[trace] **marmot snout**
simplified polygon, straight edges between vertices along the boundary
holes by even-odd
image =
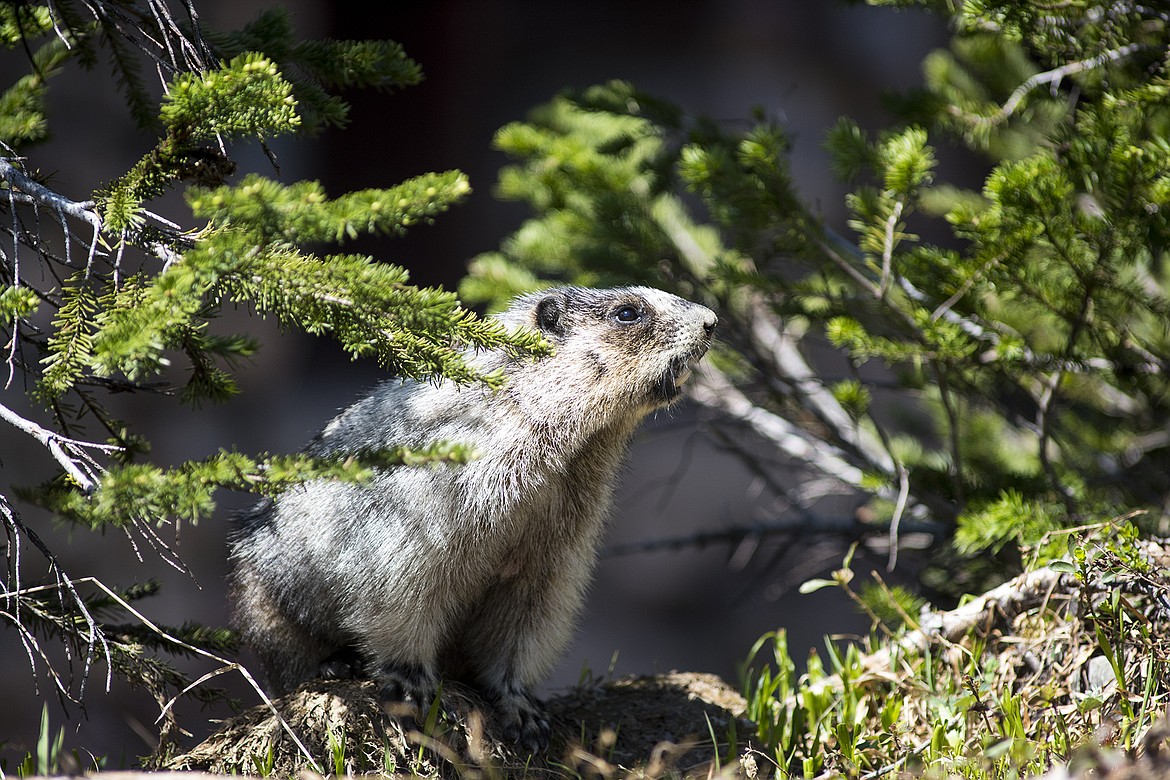
[[[314,481],[262,502],[240,520],[232,540],[232,586],[236,623],[261,662],[272,690],[284,693],[312,676],[357,673],[374,675],[384,702],[403,702],[426,709],[434,697],[440,675],[454,675],[478,687],[494,704],[506,736],[535,751],[547,743],[549,724],[529,690],[547,674],[567,644],[593,570],[620,465],[634,430],[646,415],[675,401],[693,366],[708,349],[717,318],[710,309],[645,286],[598,290],[567,286],[520,297],[499,318],[508,325],[538,329],[554,347],[554,354],[531,362],[493,351],[468,357],[484,370],[503,368],[510,378],[502,392],[438,383],[388,382],[335,418],[306,449],[312,454],[333,455],[394,446],[420,447],[443,439],[473,445],[479,457],[464,465],[386,469],[361,484]]]

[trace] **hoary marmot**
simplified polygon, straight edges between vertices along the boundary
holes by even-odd
[[[427,710],[442,675],[473,683],[494,705],[505,736],[534,751],[545,747],[550,727],[530,689],[544,678],[567,645],[595,564],[619,469],[636,426],[649,414],[676,401],[692,364],[708,350],[717,318],[710,309],[646,286],[599,289],[562,287],[520,297],[499,317],[507,326],[535,328],[554,347],[553,354],[532,361],[492,350],[467,357],[483,370],[504,368],[509,380],[501,391],[449,382],[387,382],[335,418],[306,448],[310,454],[326,456],[399,446],[419,448],[441,440],[470,444],[479,455],[464,465],[386,468],[364,483],[314,480],[264,501],[240,519],[231,540],[232,586],[236,625],[261,662],[271,689],[280,694],[313,677],[360,673],[376,678],[383,702],[404,702]]]

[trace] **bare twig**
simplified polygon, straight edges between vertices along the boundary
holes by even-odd
[[[894,472],[894,460],[878,439],[860,427],[855,420],[841,405],[816,374],[801,353],[792,335],[780,322],[770,307],[758,296],[754,296],[745,306],[741,319],[745,321],[752,347],[756,354],[767,361],[772,374],[781,379],[792,388],[798,401],[827,425],[839,439],[850,447],[875,470],[890,474]]]
[[[77,202],[63,197],[23,173],[6,158],[0,157],[0,181],[8,181],[11,186],[54,211],[63,212],[75,218],[84,221],[100,231],[102,225],[101,218],[94,208],[95,204],[91,201]]]
[[[848,456],[837,448],[816,440],[785,419],[755,405],[718,370],[701,364],[691,387],[691,396],[701,404],[724,413],[747,424],[756,432],[783,452],[850,486],[861,488],[864,475],[862,470],[848,461]]]
[[[817,377],[797,347],[791,335],[759,295],[752,295],[747,300],[731,303],[732,314],[745,324],[745,329],[757,354],[768,360],[774,374],[792,387],[803,406],[816,415],[875,470],[892,474],[894,462],[876,441],[861,429]],[[674,246],[688,271],[699,278],[707,278],[716,262],[695,239],[688,229],[683,205],[675,198],[656,198],[652,216]],[[649,195],[644,183],[639,181],[640,194]],[[835,254],[831,247],[824,245],[823,250]],[[839,261],[851,268],[843,258]]]
[[[951,312],[952,307],[958,303],[971,289],[980,277],[991,267],[998,264],[1004,259],[1002,255],[998,255],[986,261],[975,273],[969,276],[952,296],[935,308],[931,315],[931,321],[935,322],[945,315]]]
[[[837,247],[818,237],[817,244],[819,249],[841,270],[863,289],[869,292],[872,297],[879,300],[884,296],[879,284],[874,282],[856,267],[838,251]]]
[[[762,493],[765,487],[774,494],[769,507],[770,513],[779,514],[794,512],[809,520],[814,517],[808,508],[816,501],[831,494],[811,490],[810,485],[817,480],[800,480],[799,487],[791,488],[783,483],[774,469],[768,468],[768,464],[761,454],[745,444],[742,437],[737,435],[726,425],[708,426],[707,434],[725,451],[738,459],[746,471],[754,476],[758,484],[758,489],[753,489],[753,493]],[[833,482],[836,494],[854,491],[838,482]],[[786,463],[782,465],[794,468],[793,464]],[[776,463],[776,471],[781,467],[781,463]]]
[[[20,321],[14,318],[12,322],[12,328],[10,341],[8,347],[8,353],[5,362],[8,367],[8,376],[2,389],[9,390],[16,375],[17,353],[21,342],[20,327]]]
[[[908,502],[910,485],[909,480],[909,473],[903,464],[898,464],[899,492],[890,523],[888,536],[889,540],[889,552],[887,566],[887,571],[892,572],[897,566],[899,533],[903,515]]]
[[[862,430],[818,378],[798,349],[791,335],[759,295],[753,295],[744,300],[730,303],[731,314],[741,321],[756,354],[768,361],[772,374],[791,386],[802,405],[824,422],[840,439],[851,447],[875,470],[893,473],[893,460],[869,434]],[[673,198],[659,198],[655,202],[652,216],[675,247],[689,272],[704,279],[715,265],[714,259],[699,244],[688,229],[681,204]],[[849,271],[860,273],[825,243],[823,250],[832,253]]]
[[[1056,396],[1057,389],[1063,376],[1063,372],[1058,371],[1046,378],[1037,403],[1036,419],[1035,424],[1039,432],[1038,455],[1042,467],[1051,485],[1060,495],[1070,516],[1074,517],[1078,516],[1075,498],[1069,487],[1064,484],[1057,474],[1048,452],[1051,436],[1052,406]]]
[[[904,209],[905,201],[900,198],[895,201],[893,209],[886,221],[883,241],[882,264],[881,276],[878,288],[878,297],[884,299],[889,288],[892,275],[892,263],[893,251],[897,242],[897,226]]]
[[[72,439],[42,427],[33,422],[22,417],[6,406],[0,403],[0,419],[34,438],[49,450],[52,455],[71,478],[86,492],[94,491],[101,469],[85,450],[91,449],[106,453],[118,452],[121,448],[115,445],[109,445]]]
[[[97,21],[110,27],[153,61],[165,86],[166,74],[185,70],[204,72],[214,67],[214,55],[200,33],[196,17],[191,13],[192,33],[190,37],[173,19],[165,2],[154,0],[148,2],[149,22],[135,16],[143,15],[141,9],[130,6],[125,7],[100,0],[83,0]]]
[[[280,714],[270,699],[247,668],[241,664],[229,660],[198,646],[186,642],[171,635],[134,608],[124,599],[96,578],[85,578],[77,581],[91,584],[99,589],[156,634],[179,648],[221,664],[221,668],[205,675],[187,687],[163,706],[159,716],[160,720],[164,717],[178,698],[206,680],[230,671],[237,671],[253,689],[264,703],[276,716],[282,727],[318,774],[323,770],[288,723]]]
[[[70,694],[67,686],[49,663],[47,667],[49,675],[63,697],[75,701],[81,701],[97,650],[100,645],[107,661],[106,689],[110,689],[112,670],[110,662],[110,651],[106,638],[77,590],[76,585],[60,566],[55,555],[33,530],[26,525],[12,508],[4,496],[0,493],[0,512],[10,536],[23,534],[48,561],[57,584],[51,586],[39,586],[41,590],[50,588],[60,595],[63,607],[67,595],[85,623],[87,635],[78,631],[79,638],[83,638],[86,644],[86,651],[79,691],[76,698]],[[3,593],[5,600],[16,614],[15,623],[20,628],[19,616],[22,597],[33,591],[19,589],[19,569],[12,574],[12,587],[5,585]],[[20,634],[33,664],[33,648],[44,658],[35,639],[28,631],[21,629]],[[64,646],[67,656],[71,657],[68,642]]]
[[[781,517],[757,523],[669,538],[658,538],[615,545],[606,549],[604,553],[608,558],[649,552],[700,549],[716,545],[737,545],[747,538],[756,538],[760,539],[782,535],[837,535],[853,539],[868,535],[880,530],[882,525],[862,522],[854,515],[821,515],[807,514],[801,517]],[[921,520],[906,520],[902,527],[903,532],[936,535],[942,533],[942,524]]]
[[[238,672],[272,712],[299,750],[318,773],[322,769],[295,732],[283,717],[251,673],[245,666],[173,636],[133,607],[129,602],[98,579],[93,577],[85,577],[68,583],[70,592],[82,603],[74,588],[78,585],[87,584],[95,587],[157,635],[179,649],[221,664],[219,668],[203,675],[183,689],[162,706],[158,721],[166,716],[179,698],[210,679],[232,671]],[[2,594],[9,598],[19,598],[56,590],[60,586],[35,586],[17,591],[6,591]],[[101,633],[95,625],[93,629],[100,637]],[[109,651],[107,647],[107,665],[109,662]],[[0,503],[0,512],[5,507]],[[9,616],[1,611],[0,616]],[[59,677],[54,676],[60,686]]]
[[[951,461],[949,469],[954,491],[954,500],[961,509],[965,501],[965,489],[963,481],[963,461],[959,414],[951,395],[950,385],[942,364],[931,362],[930,368],[938,388],[939,399],[947,419],[947,430]]]
[[[131,533],[131,529],[138,531],[146,542],[162,561],[195,581],[194,574],[173,548],[164,540],[160,536],[146,519],[137,516],[124,529],[138,559],[143,560]]]
[[[688,271],[699,279],[707,279],[715,265],[714,258],[702,248],[688,229],[684,208],[677,198],[663,196],[652,198],[647,183],[641,179],[636,179],[630,188],[646,202],[654,203],[650,214],[679,253],[680,258]]]

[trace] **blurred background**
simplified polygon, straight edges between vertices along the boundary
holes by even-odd
[[[890,123],[881,96],[918,85],[921,58],[946,40],[941,20],[919,13],[809,0],[467,1],[357,3],[296,0],[284,3],[300,36],[397,40],[425,71],[424,84],[395,94],[351,93],[350,127],[318,138],[274,142],[282,182],[318,178],[332,196],[363,187],[385,187],[422,172],[459,168],[469,175],[474,193],[465,203],[404,238],[362,239],[345,248],[408,267],[416,284],[455,287],[470,257],[496,247],[526,217],[525,208],[493,199],[495,175],[506,160],[490,148],[494,131],[561,91],[621,78],[692,113],[742,123],[758,105],[793,134],[792,172],[807,202],[845,235],[844,186],[832,180],[820,140],[840,115],[849,115],[870,131]],[[799,583],[839,566],[845,546],[833,539],[775,537],[756,546],[717,543],[631,553],[639,542],[690,537],[782,518],[750,473],[701,434],[705,421],[686,405],[649,421],[636,444],[614,514],[610,543],[617,551],[602,560],[577,638],[547,686],[550,693],[589,677],[682,670],[718,673],[735,684],[738,665],[761,633],[785,626],[797,662],[826,635],[865,632],[868,625],[834,588],[800,596]],[[257,358],[237,372],[243,394],[226,406],[186,409],[167,398],[117,397],[111,407],[154,444],[152,460],[167,465],[233,448],[246,453],[295,451],[344,406],[382,378],[373,364],[351,363],[331,341],[285,332],[242,311],[225,318],[224,329],[248,329],[265,344]],[[142,565],[127,538],[58,527],[26,505],[19,509],[51,544],[69,573],[123,587],[150,577],[163,582],[162,593],[136,606],[159,623],[227,623],[225,537],[231,513],[252,502],[248,496],[224,494],[216,521],[178,529],[175,545],[191,572],[180,573],[140,546]],[[0,631],[0,749],[10,768],[35,742],[43,702],[54,725],[66,723],[66,745],[108,757],[109,768],[125,767],[150,750],[156,706],[144,692],[105,686],[105,666],[97,663],[86,686],[86,712],[59,704],[47,679],[34,680],[15,631]],[[79,201],[125,170],[154,144],[134,128],[107,70],[100,65],[89,73],[71,71],[50,83],[50,142],[28,149],[31,165],[51,172],[55,190]],[[0,429],[0,479],[6,488],[47,479],[53,465],[46,452],[14,429]],[[274,3],[264,0],[197,1],[203,24],[214,29],[237,28]],[[180,704],[181,722],[197,739],[230,710],[203,711],[190,702]],[[27,69],[20,51],[0,53],[0,84],[7,86]],[[277,175],[258,147],[237,154],[241,171]],[[0,391],[4,403],[35,419],[46,420],[15,385]],[[187,226],[193,223],[180,198],[168,197],[156,210]],[[249,707],[257,699],[234,674],[215,679]],[[25,581],[44,575],[44,563],[28,545],[22,550]],[[844,498],[818,511],[850,517],[857,502]],[[182,662],[195,677],[215,668],[209,662]]]

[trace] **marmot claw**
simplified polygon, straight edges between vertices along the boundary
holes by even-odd
[[[542,707],[531,697],[523,696],[511,706],[499,705],[504,709],[512,711],[501,714],[506,715],[506,722],[501,735],[503,741],[513,743],[533,753],[542,752],[548,748],[551,732],[550,721]]]
[[[378,697],[381,708],[387,715],[401,719],[406,718],[422,721],[436,698],[438,689],[434,677],[421,668],[400,666],[382,668],[377,678],[379,689]]]

